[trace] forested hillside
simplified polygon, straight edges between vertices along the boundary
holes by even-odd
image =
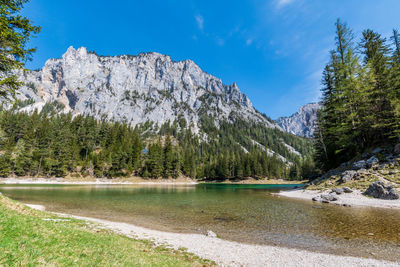
[[[346,24],[338,20],[336,24],[336,48],[330,53],[330,62],[326,65],[323,75],[323,95],[322,106],[318,118],[318,128],[315,133],[316,162],[324,170],[336,167],[341,163],[349,160],[370,148],[398,143],[400,135],[400,37],[398,32],[394,30],[391,38],[388,40],[370,29],[363,31],[361,40],[355,42],[353,33]]]
[[[277,129],[271,129],[259,124],[237,120],[233,123],[223,122],[217,127],[211,117],[202,116],[200,125],[203,136],[192,133],[185,119],[168,122],[159,127],[153,122],[140,123],[134,128],[125,123],[100,121],[92,117],[79,115],[74,117],[70,114],[57,114],[57,104],[46,104],[40,113],[36,112],[30,114],[13,110],[4,110],[0,112],[0,142],[1,147],[0,166],[0,175],[4,177],[9,175],[24,176],[60,177],[68,175],[102,177],[123,177],[135,175],[145,177],[176,177],[183,175],[195,178],[218,178],[249,177],[262,178],[267,177],[300,179],[312,171],[311,150],[310,141],[283,132]]]

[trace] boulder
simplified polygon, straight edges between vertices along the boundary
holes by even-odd
[[[342,194],[343,192],[344,194],[344,189],[342,188],[334,188],[332,191],[332,193],[336,193],[338,195]]]
[[[399,193],[392,186],[386,185],[381,181],[377,181],[369,185],[368,189],[366,190],[364,194],[375,198],[391,200],[399,199]]]
[[[338,200],[338,199],[335,195],[331,194],[322,194],[320,195],[312,198],[313,202],[314,201],[325,203],[329,203],[329,202]]]
[[[365,162],[368,168],[370,168],[375,165],[379,163],[379,159],[375,156],[370,157],[366,162]]]
[[[394,148],[393,152],[396,154],[400,154],[400,143],[399,143],[395,145]]]
[[[354,163],[353,164],[352,166],[353,170],[365,169],[366,168],[366,164],[365,160],[362,160],[358,161]]]
[[[357,172],[353,170],[348,170],[342,173],[341,182],[344,183],[349,182],[347,181],[353,180]]]

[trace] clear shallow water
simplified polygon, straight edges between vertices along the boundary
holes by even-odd
[[[400,211],[396,210],[371,208],[353,208],[313,203],[309,201],[291,199],[270,194],[292,187],[279,185],[242,185],[220,184],[200,184],[198,185],[41,185],[0,185],[0,192],[21,202],[44,205],[48,210],[135,224],[149,228],[175,232],[204,233],[208,230],[214,231],[220,238],[247,243],[276,245],[344,255],[359,256],[400,261]]]

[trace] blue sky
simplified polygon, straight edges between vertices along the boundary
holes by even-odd
[[[321,72],[328,59],[328,51],[333,48],[334,38],[334,23],[338,17],[348,23],[358,37],[363,29],[370,28],[379,32],[385,36],[389,36],[393,28],[400,28],[400,0],[392,0],[236,0],[168,0],[148,0],[144,1],[128,0],[116,0],[112,1],[100,0],[32,0],[26,6],[23,13],[37,24],[42,26],[42,31],[30,44],[38,48],[33,60],[26,65],[31,69],[41,68],[47,59],[60,57],[70,45],[77,48],[83,46],[102,55],[135,54],[152,51],[170,55],[175,60],[192,59],[205,71],[218,77],[226,84],[237,83],[242,92],[248,95],[256,108],[273,118],[293,114],[301,105],[319,100]]]

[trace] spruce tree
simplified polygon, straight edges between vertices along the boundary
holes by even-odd
[[[27,0],[15,0],[11,1],[0,1],[0,78],[0,96],[8,98],[10,97],[14,97],[16,91],[21,84],[13,71],[24,67],[24,62],[29,59],[31,55],[35,50],[34,48],[27,48],[26,45],[32,37],[40,31],[40,27],[34,26],[29,19],[20,15],[22,9]]]

